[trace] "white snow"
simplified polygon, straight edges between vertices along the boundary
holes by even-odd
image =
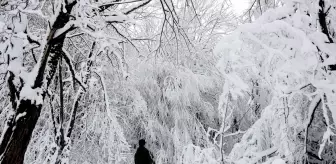
[[[240,14],[241,14],[249,7],[248,4],[248,0],[233,0],[231,1],[234,12],[239,15]]]
[[[276,159],[271,163],[274,164],[286,164],[286,162],[282,159]]]
[[[32,89],[32,87],[28,85],[24,85],[20,93],[20,98],[26,100],[31,100],[32,102],[32,104],[41,105],[43,104],[43,100],[42,93],[43,93],[41,88],[38,88]]]
[[[0,32],[3,32],[5,24],[5,23],[0,21]]]
[[[60,35],[67,31],[68,30],[73,27],[79,27],[79,25],[80,25],[78,21],[70,21],[62,28],[57,30],[54,35],[54,38],[56,38]]]
[[[21,113],[20,113],[17,115],[15,121],[16,119],[16,122],[20,119],[24,117],[24,115],[25,117],[27,113],[25,112]]]

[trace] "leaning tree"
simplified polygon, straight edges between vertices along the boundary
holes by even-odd
[[[6,101],[8,102],[5,108],[7,117],[1,134],[0,155],[0,159],[1,163],[23,163],[24,155],[30,140],[37,121],[43,108],[45,97],[54,97],[50,85],[56,82],[53,81],[58,69],[58,79],[62,81],[62,60],[66,64],[70,76],[75,87],[77,83],[77,95],[72,110],[72,116],[67,127],[63,129],[62,116],[58,117],[59,125],[55,132],[58,150],[56,154],[62,154],[63,150],[68,144],[68,139],[71,134],[76,116],[77,106],[87,87],[88,80],[94,60],[94,56],[109,49],[109,47],[118,47],[121,40],[103,32],[118,24],[123,24],[129,22],[131,17],[129,15],[138,9],[148,4],[152,0],[136,1],[105,1],[101,2],[85,0],[29,1],[20,1],[22,0],[8,1],[1,1],[0,33],[1,37],[1,46],[0,48],[2,76],[6,81],[8,87],[9,97]],[[69,38],[68,34],[79,35],[73,32],[88,34],[94,42],[87,42],[86,46],[90,49],[85,60],[86,68],[82,70],[85,75],[80,78],[77,74],[72,55],[69,54],[65,41]],[[60,113],[62,113],[63,107],[63,87],[61,82],[59,87],[60,91]],[[123,63],[121,56],[119,61]]]

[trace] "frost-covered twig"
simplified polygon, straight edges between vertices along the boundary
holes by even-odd
[[[139,50],[138,49],[130,39],[124,35],[120,33],[118,29],[113,25],[111,24],[112,27],[119,35],[125,39],[135,48],[138,53],[139,53]]]
[[[109,99],[108,95],[107,90],[104,79],[102,75],[96,71],[93,72],[99,77],[103,88],[104,94],[105,105],[107,114],[110,119],[111,120],[115,119],[111,116],[110,111],[111,110],[109,104]]]
[[[63,56],[65,60],[70,71],[71,75],[73,79],[73,86],[75,86],[74,82],[75,83],[76,82],[82,87],[85,92],[86,89],[84,88],[86,88],[84,83],[80,80],[79,79],[76,75],[73,64],[67,51],[63,49],[62,58]]]

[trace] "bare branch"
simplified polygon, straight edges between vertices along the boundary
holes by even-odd
[[[152,1],[150,0],[148,0],[139,5],[133,8],[126,12],[124,13],[127,15],[136,10],[146,5]]]
[[[138,49],[130,39],[124,35],[119,32],[119,31],[114,25],[110,24],[115,31],[122,37],[128,41],[136,50],[139,54],[139,50]]]
[[[111,3],[105,4],[100,5],[99,8],[99,12],[103,12],[105,10],[118,4],[132,3],[133,2],[142,1],[140,0],[135,0],[127,2],[119,2],[122,0],[117,0]]]

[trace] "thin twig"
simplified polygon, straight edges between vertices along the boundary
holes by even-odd
[[[129,38],[128,38],[124,35],[120,33],[122,32],[119,32],[119,31],[114,25],[110,24],[115,31],[122,37],[128,41],[136,50],[139,54],[140,51],[138,49]]]

